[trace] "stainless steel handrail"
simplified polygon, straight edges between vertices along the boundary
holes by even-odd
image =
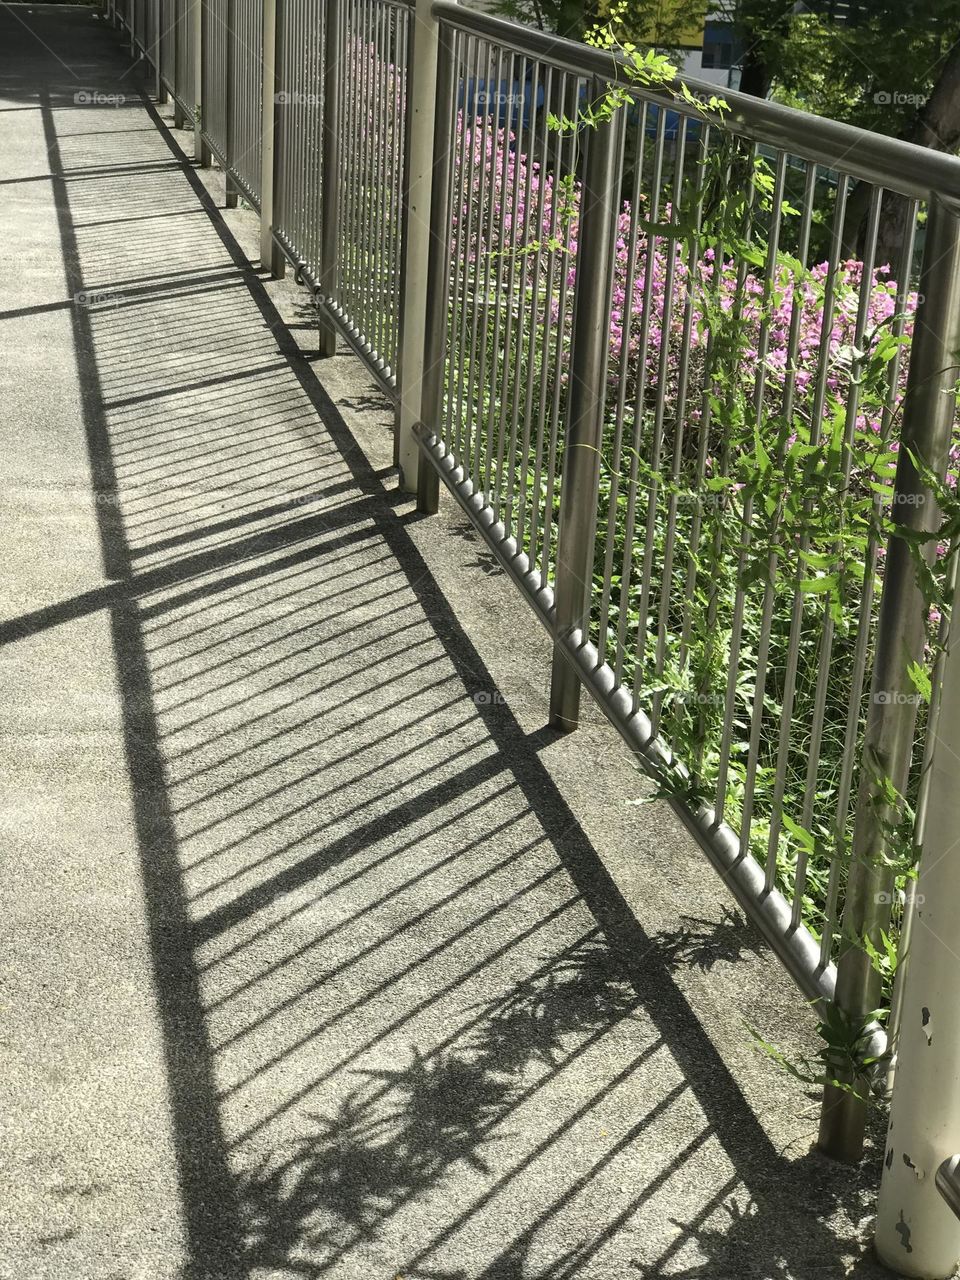
[[[944,1160],[937,1169],[935,1181],[938,1190],[946,1203],[956,1216],[960,1219],[960,1155],[954,1155]]]

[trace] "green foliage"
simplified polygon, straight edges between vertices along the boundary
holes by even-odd
[[[863,939],[862,944],[874,968],[880,975],[884,994],[888,1003],[899,963],[902,958],[896,935],[881,929],[879,946],[875,945],[868,936]]]
[[[692,32],[702,29],[706,7],[703,0],[673,0],[666,4],[661,0],[632,0],[612,5],[603,0],[494,0],[491,10],[501,16],[575,39],[582,39],[599,24],[614,23],[618,40],[654,47],[670,53],[678,52]]]
[[[697,113],[721,115],[727,107],[725,100],[716,94],[704,99],[696,97],[678,77],[678,70],[666,53],[647,45],[639,45],[629,37],[629,6],[624,0],[610,7],[604,20],[595,24],[583,34],[584,44],[615,53],[622,64],[623,84],[613,82],[597,101],[580,107],[574,117],[551,112],[547,114],[548,127],[561,135],[575,134],[582,128],[593,128],[608,121],[632,100],[629,87],[651,89],[664,93],[693,108]]]
[[[824,1045],[815,1057],[803,1056],[793,1059],[767,1040],[752,1026],[745,1024],[757,1048],[795,1079],[819,1090],[828,1084],[852,1095],[873,1106],[882,1098],[882,1089],[877,1080],[876,1068],[882,1060],[871,1052],[871,1040],[878,1030],[883,1011],[873,1011],[861,1020],[853,1021],[834,1004],[826,1004],[818,1019],[817,1031]]]
[[[851,26],[838,23],[805,10],[790,14],[778,38],[761,36],[772,73],[773,97],[782,102],[895,137],[905,132],[934,87],[951,45],[960,36],[960,4],[955,0],[876,0],[865,8],[864,19]],[[754,0],[754,11],[776,9],[775,0]]]

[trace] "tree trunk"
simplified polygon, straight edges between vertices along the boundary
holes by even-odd
[[[557,34],[568,39],[582,41],[588,22],[587,4],[586,0],[560,0],[557,17]]]
[[[772,83],[772,72],[760,50],[755,45],[747,51],[741,64],[740,91],[764,99],[768,96]]]
[[[719,6],[720,12],[729,14],[735,32],[743,51],[739,64],[741,73],[739,87],[740,91],[761,98],[767,98],[771,90],[777,49],[788,37],[790,29],[790,5],[772,7],[767,0],[736,0],[733,4]],[[775,15],[771,13],[771,8],[778,9]],[[770,56],[772,51],[774,55],[772,62]]]
[[[906,140],[932,149],[950,153],[956,152],[960,146],[960,38],[948,53],[937,81],[912,128],[905,133]]]
[[[913,124],[901,134],[904,140],[933,150],[954,154],[960,149],[960,39],[949,51],[933,90]],[[877,264],[895,263],[907,228],[907,212],[909,201],[903,196],[888,195],[884,200],[878,229]],[[863,230],[861,225],[857,241],[862,238]]]

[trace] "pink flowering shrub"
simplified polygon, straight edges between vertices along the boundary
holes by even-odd
[[[686,244],[654,235],[651,256],[647,234],[631,235],[631,206],[624,200],[618,221],[609,331],[609,378],[613,385],[625,377],[630,395],[644,366],[651,403],[662,381],[670,407],[675,408],[687,299],[692,298],[691,333],[693,357],[705,347],[711,327],[704,301],[713,293],[716,306],[728,313],[736,309],[739,323],[748,339],[739,355],[738,377],[748,383],[764,377],[769,413],[777,409],[787,376],[788,339],[795,309],[800,316],[794,383],[798,402],[813,398],[818,372],[826,366],[824,415],[849,386],[849,367],[859,305],[862,264],[854,259],[842,263],[834,281],[835,305],[825,326],[823,304],[829,265],[823,262],[804,271],[801,280],[789,266],[778,267],[771,300],[767,297],[761,271],[749,272],[738,289],[738,263],[724,259],[717,274],[714,250],[707,247],[692,265]],[[563,286],[570,304],[575,283],[580,183],[562,179],[516,150],[516,138],[504,130],[460,120],[466,163],[458,168],[453,215],[454,258],[470,265],[473,300],[493,306],[500,294],[504,311],[531,307],[535,324],[561,324],[568,341],[572,314],[569,304],[561,316]],[[868,335],[888,325],[899,312],[912,317],[917,294],[900,297],[888,265],[872,272],[866,331]],[[857,424],[880,430],[881,406],[870,405]],[[767,318],[767,353],[761,369],[758,347],[761,322]],[[905,388],[907,359],[901,360],[898,394]],[[698,413],[689,387],[686,398],[687,413]],[[510,298],[503,297],[509,278]],[[645,342],[642,320],[647,315]]]

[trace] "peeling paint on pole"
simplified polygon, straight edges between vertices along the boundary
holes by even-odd
[[[945,1198],[943,1162],[960,1151],[960,960],[956,946],[956,923],[960,910],[960,638],[955,627],[945,658],[941,710],[934,741],[926,827],[917,888],[918,904],[903,992],[903,1012],[897,1048],[898,1060],[878,1207],[876,1250],[882,1262],[900,1275],[939,1280],[952,1276],[960,1258],[960,1218]]]

